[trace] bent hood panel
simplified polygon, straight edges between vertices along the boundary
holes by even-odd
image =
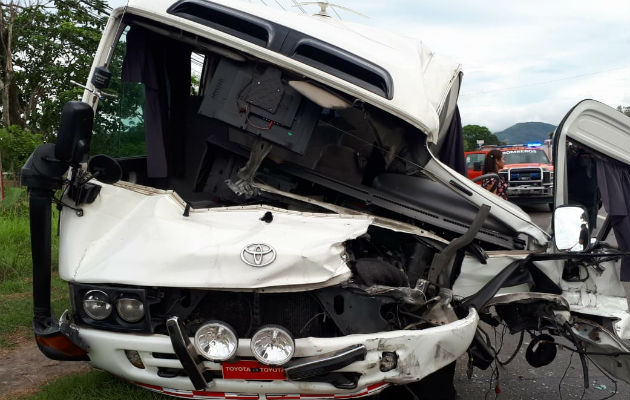
[[[92,204],[85,207],[83,218],[67,212],[62,213],[62,235],[60,239],[60,273],[63,279],[88,283],[112,283],[136,285],[248,290],[295,287],[319,287],[337,283],[350,277],[350,271],[345,262],[343,242],[365,233],[372,222],[371,217],[302,213],[261,206],[227,208],[191,211],[188,217],[183,216],[184,206],[175,194],[168,192],[142,194],[115,186],[103,185],[100,197]],[[241,253],[247,245],[263,243],[275,249],[277,259],[263,268],[250,266],[241,260]],[[268,211],[273,214],[273,222],[267,223],[260,219]]]

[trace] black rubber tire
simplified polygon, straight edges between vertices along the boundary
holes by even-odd
[[[411,383],[406,385],[398,385],[389,387],[379,394],[375,399],[382,400],[456,400],[457,396],[454,385],[454,378],[456,362],[454,362],[429,375],[418,382]]]

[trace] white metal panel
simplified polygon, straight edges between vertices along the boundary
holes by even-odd
[[[360,334],[329,338],[303,338],[295,340],[295,357],[315,356],[342,349],[352,345],[363,344],[368,352],[364,361],[357,361],[342,370],[360,371],[362,375],[358,383],[359,388],[382,382],[407,383],[416,381],[449,364],[464,354],[473,339],[479,320],[477,312],[471,307],[466,317],[447,324],[420,330],[401,330],[368,334]],[[124,350],[136,350],[142,355],[156,353],[173,353],[171,341],[167,335],[143,335],[111,332],[86,328],[80,328],[79,336],[90,346],[89,354],[92,365],[131,381],[183,390],[192,390],[193,386],[189,378],[180,376],[171,378],[158,377],[156,367],[149,365],[144,369],[135,368],[127,359]],[[299,393],[310,394],[333,393],[348,393],[347,390],[336,388],[329,383],[296,381],[255,381],[215,379],[211,391],[246,393]],[[384,351],[395,351],[398,356],[398,367],[385,373],[380,371],[378,361]],[[238,357],[252,357],[248,339],[240,339],[237,353]],[[210,361],[204,363],[206,367],[211,369],[218,366]]]
[[[560,136],[553,139],[557,146],[555,164],[555,175],[556,183],[554,188],[556,201],[556,206],[566,204],[567,196],[566,145],[567,138],[571,138],[603,154],[630,165],[630,118],[622,113],[609,106],[594,100],[583,100],[574,107],[566,116],[562,125],[555,134]]]
[[[63,212],[60,248],[60,274],[64,280],[94,283],[111,283],[156,286],[250,290],[257,289],[289,291],[310,289],[339,283],[352,275],[346,264],[343,242],[365,233],[373,218],[365,215],[320,214],[295,212],[263,206],[221,208],[191,211],[188,217],[183,216],[184,206],[172,192],[143,194],[112,185],[103,185],[100,196],[94,203],[84,206],[84,217],[67,212]],[[247,245],[261,243],[274,247],[276,254],[275,262],[263,267],[250,266],[241,260],[241,253]],[[260,219],[267,212],[272,212],[274,221],[267,223]]]

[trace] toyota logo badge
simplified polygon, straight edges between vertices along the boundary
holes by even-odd
[[[241,260],[248,265],[255,267],[264,267],[274,262],[276,258],[276,253],[274,249],[270,246],[266,244],[258,243],[246,245],[241,254]]]

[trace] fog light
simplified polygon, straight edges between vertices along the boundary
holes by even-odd
[[[83,301],[83,308],[87,315],[91,318],[95,320],[103,320],[109,317],[112,311],[112,306],[109,302],[109,298],[105,292],[98,290],[92,290],[87,292],[84,296]]]
[[[386,372],[396,368],[397,366],[398,357],[396,353],[394,352],[383,352],[381,357],[380,364],[380,371],[382,372]]]
[[[295,350],[295,344],[291,335],[287,330],[279,326],[265,326],[256,332],[251,339],[250,346],[254,356],[259,361],[264,364],[271,365],[282,365],[289,361],[293,355]]]
[[[233,357],[236,352],[238,344],[238,339],[233,329],[228,325],[224,323],[216,321],[212,321],[205,324],[198,329],[195,335],[195,339],[194,344],[198,352],[204,357],[212,361],[224,361]]]
[[[133,365],[137,368],[141,369],[145,369],[145,367],[140,356],[138,352],[134,350],[125,350],[125,354],[128,359],[132,365]]]
[[[116,303],[116,308],[119,316],[125,321],[130,323],[134,323],[140,321],[144,316],[144,305],[140,300],[132,298],[120,298]]]

